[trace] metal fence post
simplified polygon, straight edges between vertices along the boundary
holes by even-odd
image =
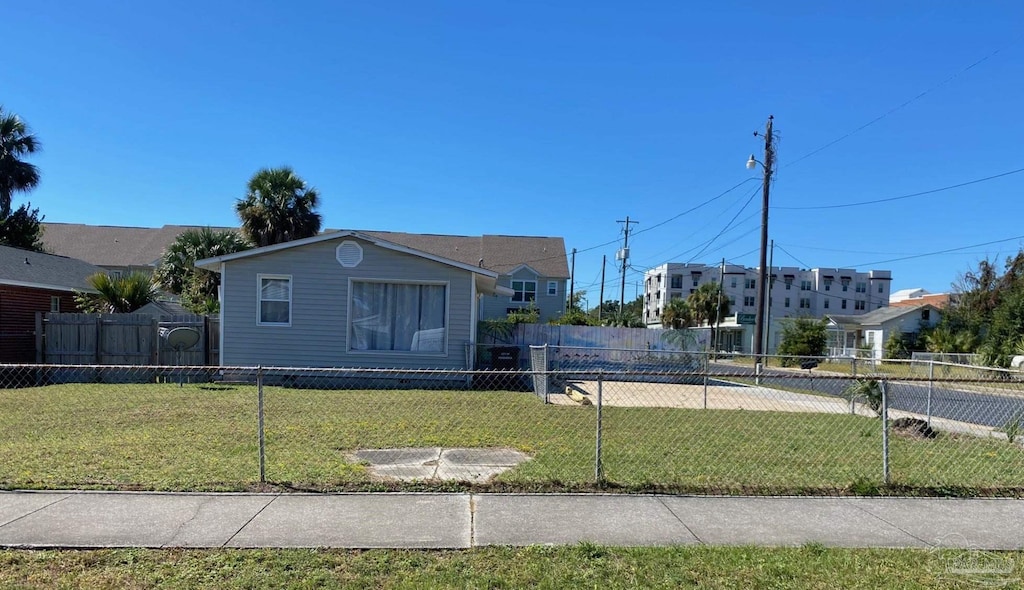
[[[710,369],[710,357],[706,355],[705,358],[704,368],[703,383],[703,409],[707,409],[708,393],[708,384],[709,378],[708,374]]]
[[[881,407],[883,466],[883,483],[888,486],[890,482],[889,447],[889,432],[887,383],[883,379],[880,384],[881,388]]]
[[[934,368],[934,361],[930,360],[929,363],[929,376],[926,406],[926,412],[927,424],[930,429],[931,426],[932,413],[931,410],[933,390]]]
[[[263,371],[262,366],[257,366],[257,382],[258,404],[258,435],[259,457],[259,479],[261,484],[266,483],[265,466],[265,444],[264,421],[264,400],[263,377]]]
[[[602,401],[603,389],[603,370],[598,372],[597,383],[596,438],[595,473],[595,481],[599,486],[603,480],[602,449],[602,411],[603,405]]]

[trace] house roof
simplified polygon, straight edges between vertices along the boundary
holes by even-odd
[[[912,313],[914,313],[926,308],[937,311],[941,311],[936,306],[929,304],[922,304],[914,306],[895,306],[883,307],[867,313],[859,315],[827,315],[827,317],[837,324],[843,324],[865,326],[876,326]]]
[[[564,239],[557,237],[518,236],[493,235],[471,236],[409,233],[382,231],[362,231],[357,233],[475,267],[483,267],[503,275],[525,263],[543,276],[567,279],[569,275]],[[44,223],[43,244],[48,251],[61,255],[73,256],[94,264],[105,266],[145,266],[157,264],[165,248],[183,231],[203,226],[166,225],[160,228],[146,228],[57,223]],[[229,231],[237,228],[212,228]]]
[[[75,290],[93,292],[94,290],[87,281],[88,277],[104,270],[82,260],[5,246],[0,246],[0,284],[63,291],[71,291]]]
[[[476,287],[484,294],[513,295],[512,289],[497,285],[498,272],[477,265],[469,264],[436,255],[361,232],[345,230],[323,233],[312,237],[290,241],[196,261],[196,267],[219,272],[223,263],[246,258],[265,255],[284,250],[332,240],[339,240],[346,237],[351,237],[372,243],[379,247],[419,257],[470,272],[475,277]]]
[[[72,256],[96,265],[125,267],[134,266],[151,266],[156,264],[162,256],[165,248],[181,233],[189,229],[198,229],[202,226],[165,225],[159,228],[149,228],[61,223],[44,223],[43,242],[45,250],[59,255]],[[217,229],[235,229],[231,228],[212,228]]]

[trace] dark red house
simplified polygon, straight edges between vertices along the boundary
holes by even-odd
[[[74,291],[94,292],[87,283],[87,277],[104,269],[80,260],[0,245],[0,363],[31,363],[36,361],[35,319],[37,312],[77,312],[73,297]]]

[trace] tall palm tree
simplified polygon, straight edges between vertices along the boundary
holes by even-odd
[[[260,170],[249,180],[247,196],[236,202],[236,211],[240,218],[243,236],[258,247],[314,236],[320,231],[322,218],[316,211],[319,199],[318,191],[310,187],[288,167]]]
[[[88,278],[88,283],[99,293],[75,293],[75,299],[78,306],[84,313],[131,313],[156,299],[156,289],[149,275],[139,272],[133,272],[118,278],[112,278],[104,273],[96,273]]]
[[[26,124],[16,114],[5,112],[0,105],[0,219],[5,219],[10,215],[13,193],[28,191],[36,187],[39,182],[39,170],[34,166],[21,159],[39,150],[41,146],[36,137],[30,133]]]
[[[190,229],[180,233],[165,250],[153,278],[163,289],[182,297],[183,304],[194,311],[216,308],[217,293],[220,282],[220,274],[195,267],[195,262],[202,259],[234,253],[252,247],[235,231],[215,231],[208,227],[197,229]]]
[[[706,322],[710,329],[710,342],[714,343],[716,326],[720,319],[730,315],[730,307],[728,298],[724,293],[719,283],[710,282],[700,285],[695,292],[691,293],[687,299],[694,324],[700,326]]]

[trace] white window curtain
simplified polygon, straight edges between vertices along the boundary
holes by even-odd
[[[262,278],[260,293],[260,323],[287,324],[290,320],[290,280],[285,278]]]
[[[429,352],[442,352],[445,348],[445,332],[446,288],[442,285],[426,285],[370,282],[353,282],[350,329],[350,349],[358,350]]]

